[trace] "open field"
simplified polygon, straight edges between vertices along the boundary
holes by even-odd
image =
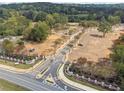
[[[54,53],[58,47],[60,47],[68,38],[69,37],[64,37],[60,35],[56,34],[53,34],[51,35],[47,38],[48,39],[43,42],[39,43],[29,43],[31,42],[26,43],[25,48],[25,49],[29,50],[28,49],[34,48],[36,50],[33,52],[29,54],[33,54],[44,55],[49,55]],[[54,45],[56,40],[59,40],[60,43],[56,45]]]
[[[0,79],[0,91],[29,91],[29,90],[25,88],[12,83],[2,79]]]
[[[44,56],[54,54],[57,49],[69,39],[69,35],[68,34],[71,29],[71,35],[77,32],[79,28],[78,24],[76,23],[69,23],[66,29],[57,29],[59,30],[55,29],[51,32],[54,32],[50,35],[49,36],[45,41],[40,43],[32,42],[27,42],[25,45],[25,49],[23,50],[28,50],[33,48],[36,50],[30,53],[27,53],[31,55],[31,54],[46,55]]]
[[[123,33],[123,32],[118,29],[122,28],[120,26],[119,28],[113,31],[114,32],[107,33],[105,38],[101,37],[102,35],[102,33],[97,31],[97,29],[95,28],[91,28],[87,29],[85,33],[82,36],[79,41],[79,43],[80,43],[84,46],[76,46],[69,55],[69,60],[71,61],[75,60],[80,57],[84,57],[88,59],[88,61],[91,61],[98,62],[98,59],[101,58],[109,58],[109,54],[111,53],[111,49],[114,42],[113,41],[119,38],[120,34]]]

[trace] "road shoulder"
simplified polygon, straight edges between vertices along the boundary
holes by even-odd
[[[84,85],[78,83],[70,80],[65,76],[63,71],[64,67],[64,64],[63,64],[58,71],[58,78],[64,82],[70,85],[75,87],[79,90],[93,91],[99,91],[95,89]]]
[[[38,66],[44,63],[45,62],[40,61],[39,62],[32,67],[31,67],[27,69],[23,69],[10,66],[6,65],[0,64],[0,68],[5,69],[3,70],[11,71],[17,73],[27,73],[32,71]]]

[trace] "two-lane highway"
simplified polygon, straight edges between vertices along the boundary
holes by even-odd
[[[53,62],[51,64],[50,68],[48,70],[42,77],[40,80],[43,82],[45,78],[46,78],[50,75],[51,75],[55,82],[57,86],[58,86],[65,90],[70,91],[76,91],[77,89],[78,88],[74,88],[74,87],[62,82],[58,77],[57,73],[59,73],[57,71],[59,66],[63,64],[64,64],[64,62],[65,54],[69,52],[70,50],[71,49],[67,46],[63,48],[58,55],[54,56],[53,60],[52,58]]]
[[[45,78],[46,78],[50,75],[52,75],[52,77],[54,80],[56,84],[56,86],[58,86],[63,89],[65,90],[72,91],[70,90],[75,91],[78,89],[76,88],[74,88],[74,87],[62,82],[63,81],[59,80],[57,73],[57,71],[58,67],[62,64],[65,63],[64,60],[66,54],[69,53],[69,52],[71,49],[72,48],[67,45],[72,41],[73,41],[75,36],[80,34],[81,33],[83,32],[81,31],[79,31],[79,32],[73,35],[70,39],[61,50],[58,50],[60,51],[53,56],[49,58],[45,61],[45,65],[44,63],[41,67],[39,65],[39,68],[36,68],[36,71],[42,72],[44,69],[49,68],[48,71],[45,72],[45,73],[40,80],[43,82],[44,82]],[[30,74],[34,75],[34,76],[38,74],[38,72],[33,72]]]
[[[71,37],[70,40],[67,41],[62,49],[61,49],[53,56],[46,59],[46,61],[44,61],[44,64],[41,64],[37,67],[31,72],[29,73],[19,74],[4,70],[1,67],[0,70],[0,78],[2,78],[9,81],[19,85],[27,88],[34,91],[55,91],[70,90],[78,90],[69,85],[64,83],[60,80],[58,78],[57,74],[57,70],[59,66],[60,65],[64,63],[63,59],[64,59],[66,52],[67,54],[70,50],[70,48],[66,45],[68,44],[75,38],[73,37],[77,35],[82,32],[80,31],[78,32]],[[36,75],[40,72],[49,67],[49,70],[45,73],[43,77],[47,77],[50,73],[51,74],[57,86],[51,85],[48,84],[43,82],[44,79],[36,79]],[[65,88],[66,86],[66,90]]]
[[[61,89],[57,88],[56,87],[45,84],[44,84],[40,81],[39,81],[34,78],[25,76],[26,75],[14,73],[0,69],[0,78],[2,78],[6,80],[19,85],[29,89],[29,90],[36,91],[61,91]]]

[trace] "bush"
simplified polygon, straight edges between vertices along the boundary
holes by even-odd
[[[96,27],[100,24],[96,21],[89,21],[83,20],[85,21],[81,21],[79,24],[79,26],[82,26],[87,28],[90,27]]]
[[[124,41],[124,35],[122,35],[122,37],[121,35],[119,39],[122,41]]]
[[[79,58],[77,61],[77,63],[73,63],[71,66],[69,70],[73,71],[75,74],[83,75],[91,78],[97,77],[95,78],[100,81],[103,80],[107,80],[104,82],[108,82],[108,81],[111,82],[116,82],[114,80],[116,79],[114,79],[117,75],[115,70],[112,66],[108,65],[110,63],[106,64],[102,64],[100,63],[92,64],[94,63],[86,60],[88,59],[84,58]],[[110,81],[110,78],[112,78],[112,80]]]
[[[24,35],[25,39],[26,39],[34,41],[41,42],[47,38],[50,32],[49,31],[49,26],[44,22],[37,22],[39,23],[35,24],[34,28],[32,28],[28,33],[27,31]]]
[[[13,53],[14,47],[15,47],[12,41],[11,41],[7,39],[5,39],[2,43],[2,47],[5,53]]]

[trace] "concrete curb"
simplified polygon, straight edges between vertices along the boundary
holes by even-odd
[[[62,81],[68,84],[69,85],[70,85],[78,89],[79,90],[92,91],[99,91],[95,89],[84,85],[78,83],[68,79],[64,74],[63,70],[64,66],[64,63],[59,70],[58,74],[58,78]]]

